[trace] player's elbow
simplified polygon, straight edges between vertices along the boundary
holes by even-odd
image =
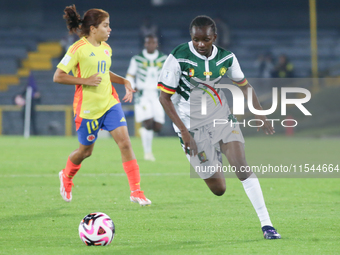
[[[53,78],[53,82],[58,83],[63,83],[64,79],[63,79],[65,74],[67,74],[61,70],[58,67],[54,74]]]
[[[60,83],[61,82],[60,75],[57,74],[57,72],[55,72],[53,78],[53,82],[58,83]]]

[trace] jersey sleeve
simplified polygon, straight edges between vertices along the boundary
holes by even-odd
[[[77,65],[79,61],[78,56],[78,50],[72,52],[72,50],[73,46],[70,46],[67,52],[64,56],[63,58],[57,66],[57,68],[61,69],[62,70],[66,73],[68,73],[72,70],[73,70],[76,65]]]
[[[229,78],[233,81],[233,83],[239,86],[244,86],[248,84],[248,82],[243,73],[240,66],[238,61],[235,55],[233,57],[233,62],[231,66],[228,69],[226,73]]]
[[[132,88],[135,89],[135,77],[137,73],[138,65],[137,67],[137,62],[133,56],[130,61],[130,63],[127,71],[126,78],[131,84]]]
[[[156,87],[169,94],[174,94],[176,91],[177,86],[178,88],[180,78],[181,70],[180,66],[176,58],[171,54],[170,54],[165,61],[162,69],[158,79],[158,86]]]

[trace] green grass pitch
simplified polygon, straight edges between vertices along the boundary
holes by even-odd
[[[64,202],[59,193],[59,185],[58,172],[64,167],[67,157],[78,145],[77,138],[53,137],[33,137],[29,139],[18,137],[0,137],[0,213],[0,254],[166,254],[338,254],[340,250],[340,194],[338,178],[260,178],[261,184],[267,207],[274,225],[282,236],[282,240],[264,240],[262,234],[257,216],[240,183],[236,178],[227,178],[227,192],[221,197],[214,196],[200,178],[190,178],[188,163],[181,149],[177,138],[164,138],[158,137],[154,139],[154,154],[157,162],[147,162],[143,160],[142,144],[138,138],[132,138],[132,142],[142,174],[142,187],[147,197],[152,200],[152,207],[143,207],[130,203],[128,182],[122,168],[119,151],[113,139],[98,139],[92,156],[84,161],[81,169],[74,180],[73,199],[71,203]],[[281,164],[330,163],[339,164],[339,140],[286,138],[277,136],[267,137],[259,136],[246,138],[246,150],[247,160],[250,165],[258,165],[262,163]],[[112,243],[106,247],[87,247],[81,241],[78,235],[78,226],[82,218],[89,213],[99,211],[106,213],[113,219],[116,227],[116,234]]]

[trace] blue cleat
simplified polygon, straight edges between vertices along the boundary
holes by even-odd
[[[263,226],[262,228],[263,234],[265,239],[281,239],[281,235],[278,233],[277,232],[274,227],[270,226]]]

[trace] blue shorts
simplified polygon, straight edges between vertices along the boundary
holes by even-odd
[[[120,102],[109,109],[103,116],[98,119],[85,119],[75,116],[74,121],[75,119],[76,129],[77,133],[79,142],[83,145],[91,145],[96,141],[99,130],[102,129],[107,131],[111,131],[121,126],[127,126],[126,119]]]

